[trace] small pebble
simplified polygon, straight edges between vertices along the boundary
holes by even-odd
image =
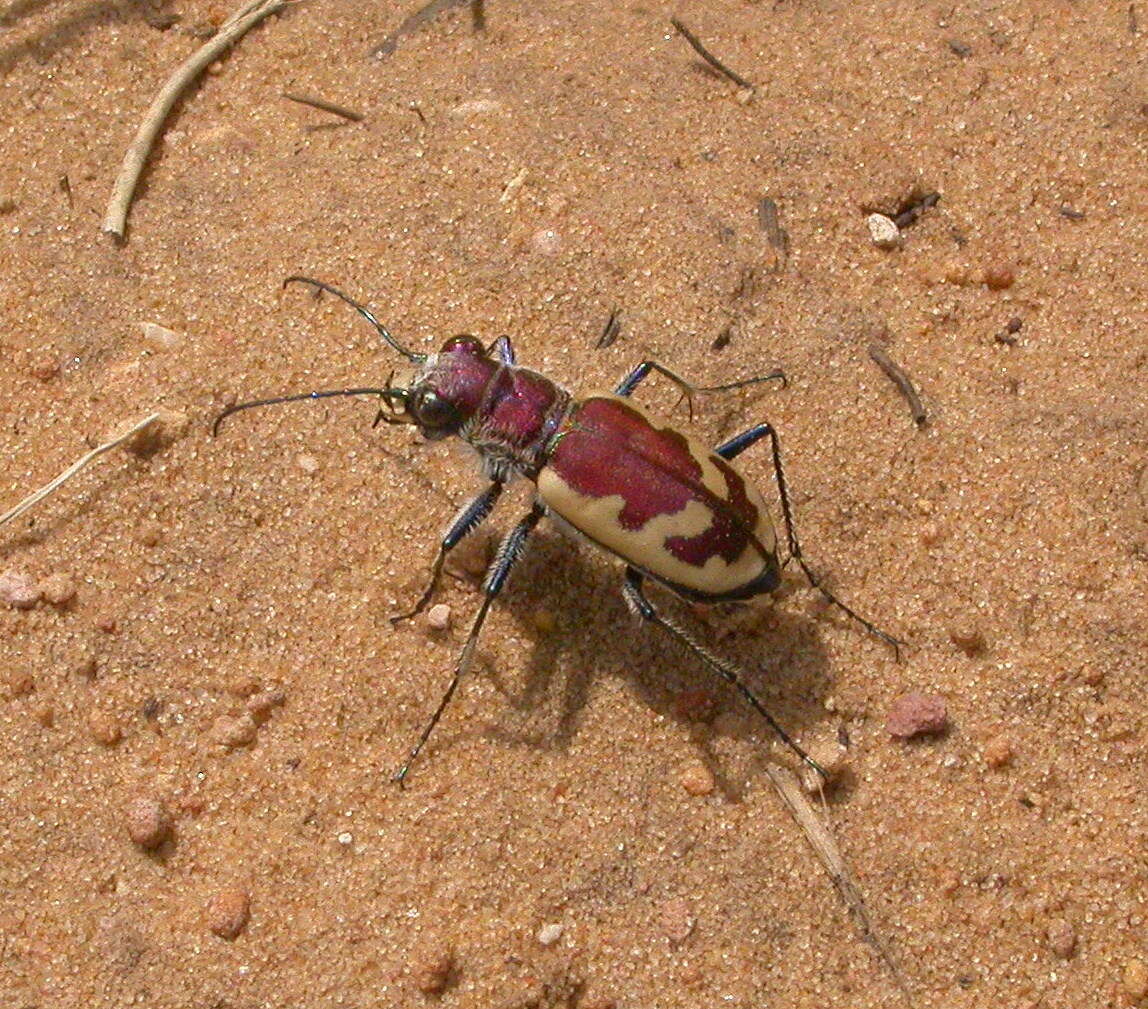
[[[76,586],[74,581],[67,575],[60,573],[54,573],[42,580],[39,585],[39,592],[46,601],[53,606],[62,608],[72,603],[76,595]]]
[[[123,733],[118,721],[112,713],[99,709],[94,709],[88,715],[88,726],[90,734],[95,741],[105,746],[115,746],[122,738]]]
[[[250,744],[256,737],[258,725],[249,711],[236,716],[222,716],[216,719],[211,728],[211,737],[214,742],[229,749],[237,748]]]
[[[1063,919],[1054,919],[1047,925],[1046,936],[1049,947],[1055,954],[1063,959],[1071,958],[1075,950],[1077,938],[1076,933],[1072,925]]]
[[[1004,734],[998,734],[990,739],[984,746],[983,757],[986,764],[991,768],[998,769],[1006,766],[1012,761],[1014,754],[1014,748],[1011,738]]]
[[[58,355],[50,356],[44,355],[36,358],[29,368],[30,374],[38,380],[46,383],[59,376],[61,363]]]
[[[420,952],[411,968],[415,986],[422,993],[428,995],[438,995],[445,991],[449,984],[455,968],[455,952],[447,947]]]
[[[985,269],[983,276],[984,283],[990,290],[997,291],[1010,288],[1015,282],[1015,272],[1012,266],[1005,264],[999,264]]]
[[[40,589],[32,578],[27,573],[13,569],[0,573],[0,601],[14,608],[24,610],[33,608],[41,597]]]
[[[296,458],[296,464],[302,472],[310,476],[315,474],[319,469],[319,462],[317,458],[308,454],[299,454]]]
[[[982,631],[975,625],[967,622],[952,625],[947,629],[951,640],[963,653],[970,657],[977,657],[985,654],[988,649],[987,639]]]
[[[718,702],[714,693],[706,688],[690,688],[677,692],[674,696],[673,700],[675,712],[679,717],[692,722],[707,723],[712,722],[718,711]]]
[[[680,783],[686,792],[692,796],[702,796],[711,794],[715,787],[715,780],[711,771],[700,761],[695,760],[688,763],[681,772],[679,776]]]
[[[172,827],[171,814],[163,803],[151,797],[138,797],[128,804],[126,810],[127,832],[131,840],[143,849],[152,850],[160,847],[170,835]]]
[[[248,923],[250,915],[250,896],[245,889],[238,887],[228,887],[219,891],[209,902],[207,914],[208,925],[212,933],[221,938],[230,941],[238,937]]]
[[[872,213],[866,219],[872,243],[879,248],[887,250],[897,248],[901,243],[901,233],[895,222],[887,216],[879,213]]]
[[[557,621],[552,610],[542,607],[538,607],[532,611],[530,619],[535,630],[544,635],[553,633],[557,625]]]
[[[282,689],[274,688],[250,695],[246,703],[246,708],[255,720],[267,718],[273,708],[284,705],[286,698],[286,693]]]
[[[947,710],[945,700],[937,695],[928,695],[917,692],[910,692],[899,697],[894,701],[886,717],[885,730],[895,738],[907,739],[916,736],[942,733],[947,726]]]
[[[681,897],[676,897],[663,902],[659,909],[659,922],[662,933],[673,943],[683,942],[692,932],[696,924],[696,918],[693,914],[689,901]]]
[[[35,682],[31,672],[24,669],[10,669],[5,671],[0,681],[0,698],[7,700],[14,700],[28,695],[34,690]]]
[[[55,708],[49,703],[45,702],[36,706],[33,712],[33,716],[40,725],[45,728],[51,728],[55,722]]]
[[[540,229],[531,236],[530,243],[533,251],[545,256],[555,256],[562,250],[564,243],[561,235],[553,229]]]
[[[158,350],[169,350],[178,347],[185,339],[183,334],[153,322],[143,322],[140,324],[144,340],[154,348]]]
[[[441,631],[447,630],[451,624],[451,608],[448,604],[442,603],[431,606],[426,615],[426,621],[428,625],[432,630]]]
[[[564,925],[560,923],[551,923],[543,926],[539,931],[537,937],[539,943],[545,946],[550,946],[557,942],[562,936],[564,929]]]
[[[1143,959],[1131,959],[1125,966],[1122,980],[1124,991],[1129,1000],[1133,1002],[1139,1002],[1148,997],[1148,966]]]

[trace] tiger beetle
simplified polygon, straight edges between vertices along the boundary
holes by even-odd
[[[610,392],[578,398],[540,373],[518,366],[510,339],[502,335],[487,347],[470,334],[449,338],[437,354],[416,353],[399,343],[369,309],[327,283],[296,275],[283,283],[299,282],[333,294],[354,308],[410,366],[405,380],[382,387],[354,387],[274,397],[231,405],[214,420],[213,434],[228,415],[259,406],[332,397],[371,395],[381,400],[375,423],[415,425],[428,441],[457,436],[477,452],[488,486],[459,511],[440,541],[428,584],[412,610],[391,619],[398,623],[424,611],[439,584],[447,554],[490,515],[507,482],[521,475],[538,488],[532,507],[503,539],[483,580],[481,602],[446,691],[393,780],[402,784],[472,663],[480,631],[532,531],[544,516],[599,546],[625,563],[621,594],[634,614],[664,630],[718,676],[732,685],[800,759],[825,778],[824,770],[788,735],[745,682],[744,672],[707,648],[649,601],[643,584],[650,578],[692,603],[713,604],[751,599],[778,589],[784,564],[795,560],[813,589],[899,653],[899,643],[826,590],[804,560],[794,526],[777,434],[768,423],[759,423],[711,450],[636,406],[629,396],[654,371],[676,384],[691,408],[693,394],[726,391],[784,378],[780,371],[718,386],[697,388],[655,360],[642,361]],[[776,535],[761,495],[729,462],[763,438],[769,439],[785,529],[788,559],[780,560]]]

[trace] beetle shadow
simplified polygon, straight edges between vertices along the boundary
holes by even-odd
[[[519,686],[510,686],[487,658],[482,673],[493,681],[511,709],[484,733],[504,744],[566,751],[578,732],[593,683],[602,675],[624,675],[643,703],[672,722],[711,722],[713,714],[730,714],[718,730],[703,724],[693,736],[702,758],[726,798],[738,799],[740,792],[723,768],[730,761],[716,752],[713,741],[727,735],[756,740],[765,756],[776,736],[735,690],[661,629],[631,613],[621,594],[623,568],[584,544],[575,543],[551,526],[542,526],[514,571],[497,605],[518,624],[527,647],[525,674]],[[816,722],[831,686],[827,655],[817,630],[819,620],[792,613],[787,589],[802,582],[787,575],[779,601],[759,621],[769,629],[729,631],[717,606],[708,618],[699,618],[672,593],[650,583],[650,599],[660,611],[744,672],[746,684],[795,739]],[[575,637],[585,625],[593,628],[596,639],[610,638],[611,649],[588,662],[579,661]],[[570,614],[552,630],[538,630],[539,609]],[[690,718],[690,699],[702,696],[702,719]],[[551,716],[539,716],[539,708],[557,693]],[[538,728],[522,729],[522,721],[542,718]],[[739,623],[739,615],[732,613],[729,624]]]

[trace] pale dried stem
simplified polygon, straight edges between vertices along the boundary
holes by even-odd
[[[13,508],[0,516],[0,526],[12,521],[56,490],[63,484],[81,471],[99,456],[120,445],[162,418],[162,413],[155,412],[134,423],[126,430],[112,439],[98,446],[83,456],[48,483],[27,497]]]
[[[183,91],[214,61],[252,27],[271,14],[285,7],[290,0],[259,0],[246,4],[228,18],[217,33],[178,68],[153,100],[127,152],[110,198],[103,225],[104,231],[123,240],[128,209],[145,163],[168,115]]]
[[[912,1004],[912,997],[905,980],[886,946],[873,931],[861,892],[852,878],[845,861],[833,837],[820,820],[803,792],[797,779],[790,771],[773,762],[766,762],[765,770],[775,788],[788,807],[834,885],[866,942],[872,947],[891,974],[907,1003]]]

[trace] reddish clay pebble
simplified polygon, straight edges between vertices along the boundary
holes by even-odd
[[[679,779],[684,790],[691,796],[702,796],[712,794],[716,785],[713,773],[700,761],[690,761],[681,771]]]
[[[259,692],[249,697],[246,703],[247,711],[257,720],[267,718],[273,708],[283,705],[286,699],[286,693],[281,689],[276,688]]]
[[[208,907],[208,925],[212,933],[221,938],[230,941],[238,937],[248,923],[250,915],[250,898],[247,890],[237,887],[228,887],[219,891],[211,900]]]
[[[676,714],[680,717],[693,722],[711,722],[717,714],[718,706],[717,699],[712,692],[704,688],[689,688],[680,691],[674,695],[673,701]]]
[[[93,739],[104,746],[115,746],[122,738],[122,730],[115,716],[108,712],[95,708],[88,716],[88,725],[90,733]]]
[[[928,695],[916,692],[910,692],[896,699],[888,712],[885,726],[887,731],[896,738],[908,738],[920,735],[936,734],[944,731],[947,725],[947,711],[944,699],[936,695]]]
[[[451,608],[448,604],[442,603],[431,606],[426,615],[426,621],[428,625],[432,630],[443,631],[449,628],[451,623]]]
[[[126,809],[127,831],[130,838],[134,843],[147,850],[158,848],[170,835],[172,824],[171,815],[163,803],[151,797],[138,797],[130,802]]]
[[[428,995],[438,995],[445,991],[449,984],[455,967],[455,955],[452,949],[444,947],[419,954],[416,962],[412,964],[412,972],[415,986],[422,993]]]
[[[985,285],[991,290],[1003,290],[1011,287],[1015,282],[1015,272],[1012,266],[1005,264],[999,264],[985,269],[983,277]]]
[[[949,627],[949,635],[952,642],[964,653],[970,657],[976,657],[984,654],[988,649],[988,644],[984,634],[979,628],[971,624],[955,624]]]
[[[41,596],[40,589],[27,573],[16,570],[9,570],[0,574],[0,602],[17,609],[30,609],[35,606]]]
[[[33,691],[35,684],[33,675],[30,671],[23,669],[7,670],[0,680],[0,698],[7,700],[14,700],[28,695]]]
[[[1013,758],[1014,750],[1011,739],[1005,734],[996,735],[986,743],[983,752],[984,761],[990,768],[1001,768],[1007,766]]]
[[[676,897],[663,902],[659,910],[659,920],[662,933],[673,943],[679,943],[685,940],[692,932],[696,924],[696,920],[689,901],[682,897]]]
[[[236,748],[244,746],[250,743],[255,739],[258,726],[250,712],[244,712],[236,717],[222,716],[213,723],[211,730],[211,737],[214,742],[228,748]]]
[[[1068,959],[1073,955],[1076,945],[1076,934],[1072,925],[1063,919],[1054,919],[1047,925],[1046,936],[1050,948],[1059,958]]]
[[[40,593],[47,602],[56,607],[65,607],[73,601],[76,595],[76,586],[72,579],[63,573],[57,573],[48,576],[40,582],[39,589]]]

